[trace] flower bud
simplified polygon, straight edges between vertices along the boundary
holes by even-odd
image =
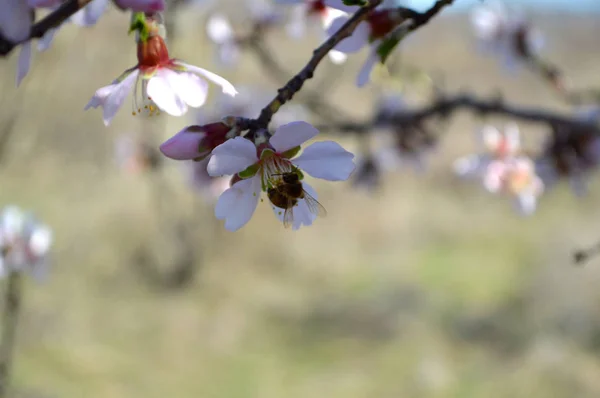
[[[163,11],[165,8],[165,0],[114,0],[117,6],[123,9],[130,9],[134,11],[143,12],[154,12]]]
[[[197,160],[207,156],[214,148],[223,143],[228,139],[227,135],[233,129],[222,122],[220,122],[200,126],[196,125],[187,127],[165,142],[160,147],[161,152],[168,157],[177,160],[189,160],[193,159]]]
[[[371,29],[371,33],[370,37],[372,41],[373,40],[382,38],[394,30],[394,29],[402,20],[401,16],[396,10],[392,9],[387,9],[383,10],[378,10],[374,11],[369,15],[368,20]]]
[[[170,61],[167,45],[161,36],[151,36],[146,41],[140,40],[137,47],[137,54],[139,67],[144,68],[142,67],[150,68],[166,64]]]

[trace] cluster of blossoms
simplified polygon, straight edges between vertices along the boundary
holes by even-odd
[[[0,0],[0,36],[12,42],[21,44],[21,51],[19,56],[17,72],[17,85],[19,85],[30,69],[32,54],[32,47],[30,35],[32,31],[36,9],[45,9],[52,10],[57,8],[62,4],[62,0]],[[92,0],[84,7],[64,22],[72,22],[82,26],[94,25],[104,12],[109,0]],[[164,0],[114,0],[116,6],[122,9],[129,9],[142,12],[155,12],[162,11],[165,6]],[[48,49],[57,31],[61,26],[47,30],[38,43],[38,48],[41,52]]]
[[[482,142],[484,149],[482,153],[461,158],[455,161],[454,170],[460,177],[475,177],[481,179],[485,188],[491,193],[500,194],[506,194],[516,199],[517,205],[522,214],[528,215],[533,213],[536,208],[538,197],[543,193],[544,185],[537,173],[534,161],[521,150],[519,129],[516,124],[512,123],[507,125],[502,132],[491,126],[485,126],[481,131]]]
[[[480,41],[481,45],[484,50],[496,53],[501,57],[505,66],[512,72],[519,63],[536,61],[537,55],[544,45],[544,40],[542,35],[521,12],[511,9],[503,2],[499,0],[491,0],[474,9],[471,15],[471,20],[477,37]]]
[[[40,223],[30,214],[26,214],[14,206],[10,206],[3,209],[0,213],[0,274],[5,275],[10,272],[27,272],[32,274],[35,278],[40,278],[45,275],[47,263],[47,255],[52,242],[52,235],[51,231],[47,226]]]

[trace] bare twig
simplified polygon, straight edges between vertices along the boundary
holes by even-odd
[[[66,0],[60,7],[32,26],[29,37],[21,42],[13,42],[5,38],[0,35],[0,56],[6,56],[18,45],[35,38],[42,38],[47,31],[60,25],[71,16],[91,2],[91,0]]]
[[[5,296],[4,309],[2,317],[2,339],[0,345],[0,398],[8,397],[9,382],[12,365],[13,354],[15,343],[16,331],[21,302],[22,290],[22,274],[19,272],[10,272],[8,278]]]

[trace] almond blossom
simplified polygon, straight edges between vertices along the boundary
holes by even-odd
[[[28,272],[37,278],[41,278],[46,274],[47,256],[52,240],[52,232],[47,226],[40,223],[30,214],[25,213],[15,206],[10,206],[4,208],[0,214],[0,274],[5,275],[10,272]]]
[[[531,61],[539,52],[545,43],[542,35],[521,12],[509,8],[501,1],[491,0],[480,6],[475,8],[471,16],[471,20],[475,33],[481,44],[482,49],[498,54],[502,59],[504,66],[510,71],[514,71],[520,61]]]
[[[487,125],[480,130],[480,144],[482,147],[482,153],[472,155],[460,158],[454,162],[453,167],[456,174],[461,177],[478,177],[485,173],[486,169],[492,161],[497,160],[503,161],[514,157],[519,154],[521,149],[520,140],[520,132],[517,124],[513,123],[507,124],[502,132],[493,126]]]
[[[334,20],[339,17],[348,16],[347,12],[352,8],[344,5],[342,1],[332,0],[276,0],[278,4],[294,5],[291,17],[291,21],[286,26],[288,34],[294,38],[302,38],[305,34],[308,27],[318,26],[319,34],[325,38],[329,28]],[[339,64],[343,63],[347,59],[347,55],[340,51],[336,50],[332,50],[328,54],[332,62]]]
[[[334,49],[346,54],[358,52],[365,47],[369,47],[369,53],[367,58],[357,77],[356,84],[359,87],[364,86],[369,80],[373,68],[380,60],[377,50],[387,36],[393,32],[404,19],[398,10],[391,8],[379,8],[371,11],[365,20],[358,24],[351,36],[341,41]],[[327,30],[329,36],[334,34],[350,19],[349,15],[345,15],[337,18],[332,22]]]
[[[337,143],[330,141],[317,142],[305,148],[300,156],[295,157],[301,149],[301,145],[318,134],[318,130],[306,122],[297,121],[279,127],[267,142],[257,146],[250,140],[240,137],[228,140],[213,150],[207,169],[210,176],[217,176],[238,174],[242,179],[236,182],[220,196],[215,209],[216,218],[225,220],[225,228],[232,231],[238,230],[250,220],[259,202],[261,191],[265,192],[281,181],[281,176],[287,173],[307,173],[313,177],[333,181],[347,180],[355,168],[353,161],[354,155],[346,151]],[[304,225],[311,225],[317,216],[309,207],[305,199],[300,198],[292,210],[292,228],[297,229]],[[310,185],[303,181],[302,187],[311,197],[316,198],[316,193]],[[277,217],[283,219],[284,209],[271,205]]]
[[[173,116],[181,116],[187,112],[188,106],[197,108],[205,103],[208,92],[208,83],[206,79],[220,86],[225,94],[234,96],[237,92],[233,85],[223,78],[207,70],[191,65],[170,57],[165,41],[158,33],[158,27],[152,27],[148,37],[139,39],[137,51],[138,64],[127,70],[111,84],[98,89],[84,109],[103,107],[103,121],[108,126],[122,105],[128,93],[133,89],[134,97],[132,115],[140,114],[155,115],[159,109]],[[141,92],[141,99],[136,96]]]

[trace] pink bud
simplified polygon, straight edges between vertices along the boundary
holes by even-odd
[[[223,123],[219,122],[201,126],[196,125],[187,127],[165,142],[160,147],[161,152],[168,157],[177,160],[186,160],[197,159],[206,156],[217,146],[226,141],[226,136],[232,129]]]
[[[124,9],[130,9],[134,11],[145,12],[157,12],[165,10],[165,4],[164,0],[115,0],[115,3],[120,7]]]

